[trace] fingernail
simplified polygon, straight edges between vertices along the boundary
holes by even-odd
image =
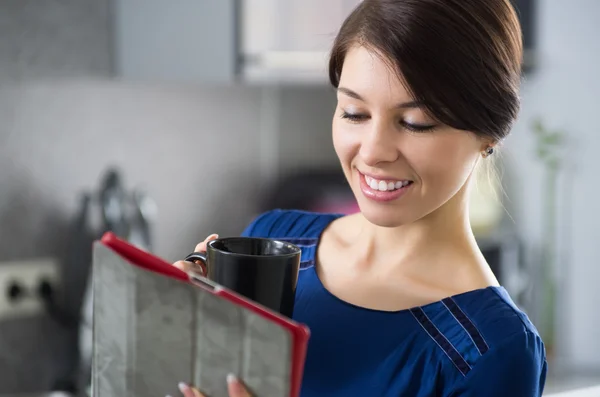
[[[172,265],[175,267],[181,270],[183,270],[183,265],[181,263],[177,262],[176,262]]]
[[[234,395],[240,395],[246,392],[245,391],[245,390],[238,378],[233,374],[228,374],[226,379],[228,384],[230,388],[230,392]]]
[[[239,383],[239,381],[237,377],[233,374],[231,373],[227,375],[226,379],[228,384],[232,384]]]
[[[217,234],[211,234],[211,235],[207,237],[205,241],[211,240],[214,239],[216,239],[220,236]]]
[[[183,393],[189,389],[189,386],[186,384],[182,382],[181,381],[178,385],[179,390]]]

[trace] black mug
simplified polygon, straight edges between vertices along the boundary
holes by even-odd
[[[290,243],[264,238],[240,237],[215,239],[208,243],[206,252],[194,252],[186,257],[185,261],[193,262],[201,268],[203,276],[228,289],[236,292],[268,308],[291,318],[293,313],[295,294],[301,256],[301,249]]]

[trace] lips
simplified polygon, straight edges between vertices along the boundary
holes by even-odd
[[[385,178],[377,179],[376,177],[363,174],[359,172],[360,185],[363,195],[369,199],[378,202],[388,202],[396,200],[405,194],[408,189],[413,185],[413,181],[405,179],[383,179]]]

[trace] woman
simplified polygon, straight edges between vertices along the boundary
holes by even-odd
[[[358,201],[360,213],[348,216],[277,210],[261,215],[242,234],[299,242],[304,250],[296,297],[294,319],[308,325],[312,332],[303,380],[302,397],[365,396],[445,396],[514,397],[541,396],[547,368],[543,343],[531,322],[515,305],[493,275],[477,245],[468,220],[468,194],[472,174],[508,134],[519,110],[520,61],[523,53],[518,19],[508,0],[364,0],[345,21],[335,41],[329,64],[330,81],[337,90],[338,102],[332,125],[334,146],[347,179]],[[234,376],[229,377],[230,397],[250,396]],[[184,396],[202,395],[182,384]],[[210,237],[195,249],[202,250]],[[190,263],[178,262],[176,266],[185,267]]]

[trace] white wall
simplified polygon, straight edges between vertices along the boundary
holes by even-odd
[[[172,260],[183,255],[208,232],[238,233],[253,214],[256,196],[261,186],[261,167],[269,164],[261,160],[273,150],[281,154],[273,158],[272,167],[285,169],[336,162],[331,145],[318,145],[308,155],[308,145],[298,145],[298,139],[313,143],[330,141],[330,125],[334,96],[329,88],[282,89],[275,99],[280,116],[272,120],[260,89],[244,87],[169,87],[130,85],[100,81],[62,82],[29,84],[0,89],[0,171],[0,232],[4,237],[0,243],[1,257],[20,257],[30,252],[26,248],[39,240],[40,228],[48,211],[63,219],[73,215],[79,192],[97,189],[100,176],[107,166],[114,164],[122,167],[128,187],[144,186],[159,205],[159,218],[156,231],[157,252]],[[273,146],[265,145],[260,132],[267,127],[279,135]],[[306,159],[300,162],[303,152]]]
[[[600,192],[600,167],[597,151],[600,147],[600,126],[596,117],[600,112],[600,0],[539,0],[539,68],[528,76],[522,90],[523,106],[520,119],[506,145],[505,159],[512,179],[510,192],[514,214],[518,226],[531,245],[540,244],[541,228],[542,170],[534,155],[534,143],[529,126],[534,117],[541,116],[549,126],[568,130],[569,149],[567,169],[560,185],[562,193],[558,245],[561,254],[559,266],[564,289],[561,296],[559,339],[559,353],[567,366],[585,370],[600,369],[600,339],[597,334],[600,327],[600,264],[598,249],[600,214],[597,203]]]

